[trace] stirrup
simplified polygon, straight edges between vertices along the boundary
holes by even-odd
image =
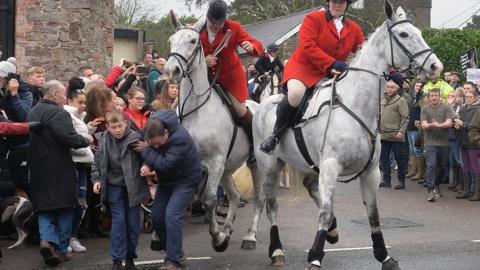
[[[279,138],[275,135],[273,134],[268,137],[264,139],[260,145],[259,149],[263,152],[268,155],[271,155],[275,149],[278,143],[279,143]]]

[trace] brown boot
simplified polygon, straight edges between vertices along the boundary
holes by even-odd
[[[461,167],[457,165],[453,165],[452,167],[453,177],[452,176],[453,180],[452,183],[448,185],[448,189],[449,189],[453,190],[458,184],[458,177],[460,173],[460,169],[461,171],[462,169]]]
[[[44,260],[45,264],[46,264],[49,266],[57,266],[60,262],[58,258],[57,258],[53,248],[47,241],[41,241],[40,244],[40,253]]]
[[[480,181],[480,175],[477,175],[476,178],[476,187],[475,194],[468,200],[473,201],[480,201],[480,185],[479,187]]]
[[[461,181],[464,183],[463,188],[463,189],[460,193],[460,190],[455,197],[458,199],[468,199],[469,197],[469,193],[471,185],[471,179],[470,175],[462,170],[461,170],[459,174],[459,181]]]
[[[410,180],[417,181],[425,178],[425,168],[426,166],[424,157],[417,157],[416,162],[417,160],[417,174],[414,176],[409,178],[412,179]]]
[[[409,170],[407,175],[404,177],[409,178],[410,178],[414,176],[418,173],[417,164],[417,157],[415,155],[411,155],[410,157],[410,161],[412,164]]]

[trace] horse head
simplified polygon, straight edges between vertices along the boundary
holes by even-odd
[[[385,26],[387,30],[387,42],[384,42],[385,46],[385,54],[388,64],[393,67],[402,72],[407,71],[411,71],[420,75],[422,79],[431,78],[439,75],[443,68],[443,65],[430,47],[426,43],[423,38],[420,30],[413,25],[411,21],[407,19],[405,11],[400,6],[395,13],[393,7],[389,0],[385,0],[384,8],[387,19]]]
[[[193,66],[195,59],[203,59],[203,53],[200,38],[200,31],[205,24],[205,15],[201,18],[193,25],[184,26],[178,19],[174,12],[170,11],[170,17],[172,25],[176,28],[176,32],[169,38],[170,50],[169,58],[165,67],[170,77],[178,81],[187,76],[195,66]]]

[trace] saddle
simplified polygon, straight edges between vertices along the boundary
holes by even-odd
[[[233,107],[233,104],[231,99],[227,94],[225,91],[219,84],[215,83],[214,85],[213,83],[213,88],[217,93],[222,101],[222,102],[227,108],[231,116],[233,121],[236,126],[241,126],[243,127],[240,117],[237,113]]]
[[[298,108],[294,118],[292,122],[293,127],[297,126],[317,117],[320,113],[323,108],[330,104],[331,100],[331,92],[327,92],[326,89],[331,85],[331,81],[323,81],[325,82],[316,85],[307,89],[303,98]],[[334,99],[334,105],[338,104],[338,99]]]

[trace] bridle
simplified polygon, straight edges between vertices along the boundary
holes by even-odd
[[[415,59],[420,56],[427,53],[429,53],[418,70],[423,70],[424,67],[427,61],[434,52],[431,48],[426,49],[413,54],[404,46],[398,38],[393,32],[392,29],[396,26],[404,23],[408,23],[413,24],[412,21],[406,19],[404,20],[397,21],[386,27],[389,34],[391,53],[391,63],[393,67],[402,73],[407,72],[414,74],[416,69],[415,64]],[[402,70],[397,69],[395,65],[393,51],[393,41],[395,41],[402,51],[408,56],[409,60],[409,66]]]
[[[190,88],[186,97],[183,102],[184,103],[179,104],[179,113],[178,117],[181,122],[187,116],[195,112],[199,109],[210,99],[212,87],[216,80],[216,75],[212,82],[209,86],[204,92],[197,94],[194,90],[194,83],[191,77],[192,67],[194,61],[198,54],[202,52],[201,48],[201,41],[199,36],[195,49],[188,58],[176,52],[170,52],[168,57],[174,57],[180,63],[180,67],[182,70],[182,79],[187,78],[190,83]],[[198,97],[208,94],[204,101],[197,107],[186,113],[184,113],[185,105],[187,101],[192,94]],[[200,37],[200,33],[197,29],[188,27],[180,27],[176,30],[190,30],[196,32]],[[180,97],[180,91],[179,94]]]

